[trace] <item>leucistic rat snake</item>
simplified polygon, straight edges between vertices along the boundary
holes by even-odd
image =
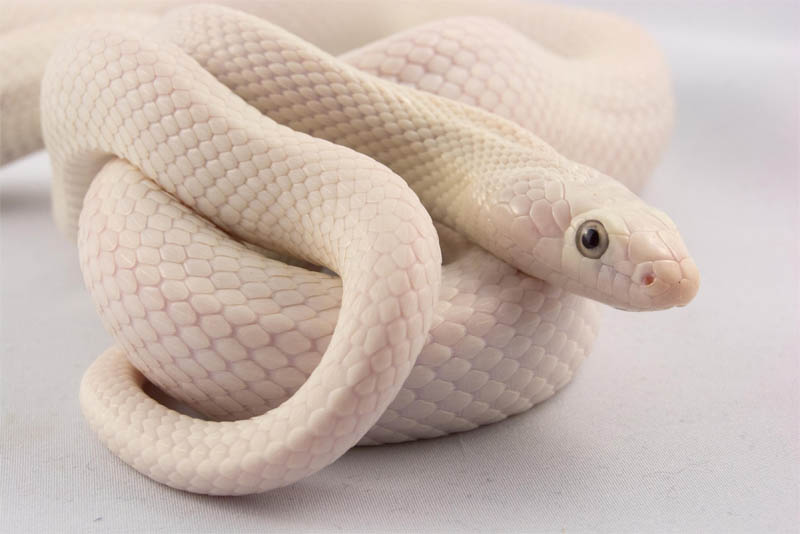
[[[115,454],[147,476],[179,489],[210,494],[246,494],[286,485],[325,467],[354,445],[403,441],[467,430],[524,411],[565,385],[590,348],[597,329],[593,300],[634,311],[688,304],[698,289],[699,275],[672,221],[621,184],[637,189],[655,164],[671,125],[671,99],[667,74],[658,50],[636,26],[608,15],[560,7],[499,2],[336,2],[275,0],[266,2],[220,2],[251,13],[188,2],[106,3],[103,10],[81,1],[43,13],[21,3],[0,18],[3,75],[13,72],[0,86],[0,164],[46,144],[54,168],[53,207],[59,227],[77,237],[84,280],[115,343],[88,370],[81,385],[81,406],[92,427]],[[146,380],[214,421],[191,417],[164,407],[142,390]],[[36,101],[41,80],[41,133]]]

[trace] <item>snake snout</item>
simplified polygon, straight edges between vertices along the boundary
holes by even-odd
[[[683,275],[681,279],[678,283],[679,289],[679,295],[678,306],[684,306],[693,300],[699,289],[700,278],[698,270],[694,261],[690,258],[686,258],[680,264]]]
[[[699,288],[699,272],[677,230],[669,229],[663,229],[656,231],[639,231],[632,234],[629,241],[628,256],[636,266],[630,276],[633,286],[632,301],[642,309],[663,309],[678,306],[685,306],[693,299]]]
[[[644,308],[661,309],[677,306],[679,307],[687,305],[697,293],[699,288],[699,272],[693,260],[689,257],[679,260],[673,259],[659,260],[638,266],[631,280],[639,287],[639,293]]]

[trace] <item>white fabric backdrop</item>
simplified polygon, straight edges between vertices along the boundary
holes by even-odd
[[[409,445],[352,450],[329,468],[289,488],[247,498],[210,498],[178,492],[145,479],[107,452],[82,421],[76,396],[83,369],[110,343],[83,288],[74,246],[57,234],[49,214],[49,167],[41,153],[0,171],[0,371],[0,532],[76,532],[329,530],[441,530],[794,532],[799,525],[798,263],[798,4],[794,2],[690,1],[644,2],[600,0],[581,3],[629,15],[651,30],[669,54],[678,98],[678,121],[670,151],[644,196],[674,216],[704,276],[700,293],[689,308],[640,315],[608,310],[596,349],[571,385],[546,404],[508,421],[462,435]]]

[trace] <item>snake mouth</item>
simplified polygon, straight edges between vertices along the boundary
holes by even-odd
[[[684,277],[678,282],[679,288],[679,301],[677,305],[683,307],[693,300],[699,290],[700,280],[699,272],[694,262],[690,257],[681,262],[681,267]]]

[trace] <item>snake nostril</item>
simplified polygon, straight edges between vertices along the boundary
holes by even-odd
[[[642,278],[642,284],[647,287],[652,285],[655,283],[656,277],[654,273],[646,273]]]

